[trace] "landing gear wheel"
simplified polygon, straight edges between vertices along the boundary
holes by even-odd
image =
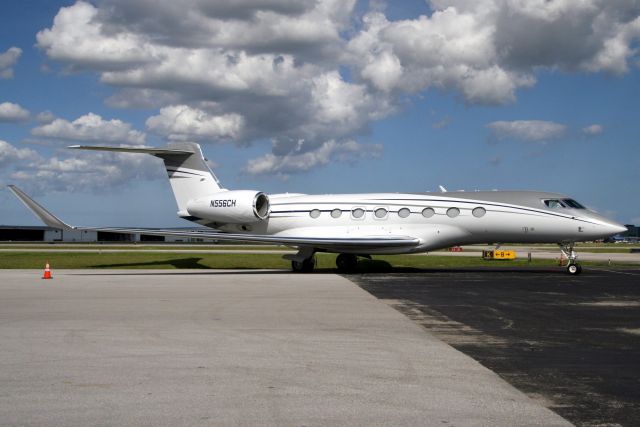
[[[291,263],[293,272],[308,273],[313,271],[315,266],[315,257],[311,257],[303,260],[304,261],[297,261],[293,260]]]
[[[336,259],[336,265],[339,272],[345,273],[349,273],[355,271],[357,267],[357,256],[353,254],[343,254],[338,255]]]
[[[578,264],[577,259],[577,254],[574,249],[574,242],[564,242],[559,244],[561,253],[568,261],[567,272],[572,275],[577,275],[581,273],[582,267]]]
[[[581,265],[577,264],[571,264],[567,266],[567,272],[572,275],[577,275],[581,273],[582,269]]]

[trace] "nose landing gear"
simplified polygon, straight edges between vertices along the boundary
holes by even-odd
[[[577,275],[581,273],[582,269],[581,265],[577,261],[577,254],[574,250],[574,242],[567,243],[559,243],[560,250],[563,256],[567,258],[568,262],[567,268],[567,272],[572,275]]]

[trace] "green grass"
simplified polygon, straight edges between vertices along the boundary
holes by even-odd
[[[0,243],[0,249],[25,249],[25,251],[35,251],[42,249],[62,251],[69,250],[96,252],[103,250],[148,251],[159,250],[164,251],[168,250],[172,251],[215,250],[238,251],[249,250],[272,251],[295,250],[288,247],[279,245],[251,244],[214,244],[192,243],[179,243],[155,244],[143,243],[139,244],[105,243],[29,243],[15,243]],[[638,245],[592,243],[585,243],[576,246],[578,252],[591,253],[631,253],[631,249],[640,249]],[[553,251],[558,251],[558,245],[540,244],[531,244],[524,247]],[[467,249],[467,252],[472,251],[482,252],[483,246],[477,246],[471,249]],[[518,251],[516,247],[524,245],[504,245],[515,247],[520,256],[526,256],[526,251]],[[444,249],[436,252],[444,252],[448,250]]]
[[[34,251],[0,253],[0,269],[43,269],[45,262],[49,262],[52,269],[208,269],[290,269],[290,262],[283,259],[280,254],[234,254],[220,253],[216,254],[160,253],[123,252],[111,253],[87,253],[67,252],[61,251],[47,253]],[[362,272],[400,270],[404,269],[484,267],[519,267],[540,266],[554,267],[558,264],[553,260],[534,259],[530,264],[526,259],[506,261],[486,261],[479,257],[464,257],[440,256],[431,254],[426,256],[400,255],[374,256],[373,260],[360,259],[358,270]],[[335,269],[335,254],[317,254],[317,269]],[[584,266],[609,265],[605,262],[582,262]]]

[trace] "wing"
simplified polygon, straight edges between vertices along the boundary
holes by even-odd
[[[181,231],[161,229],[85,227],[72,226],[65,223],[47,210],[14,185],[8,185],[9,189],[42,221],[48,226],[64,230],[81,230],[118,233],[205,238],[211,238],[221,241],[230,241],[268,243],[300,247],[312,247],[332,251],[351,248],[362,248],[364,253],[368,249],[401,248],[410,248],[419,245],[419,239],[409,236],[395,236],[387,235],[383,236],[353,237],[346,238],[337,236],[333,237],[299,237],[268,235],[234,234],[208,230],[196,231]]]

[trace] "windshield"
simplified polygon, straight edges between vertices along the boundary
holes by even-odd
[[[576,209],[585,209],[585,207],[576,201],[572,199],[564,199],[563,202],[570,207]]]

